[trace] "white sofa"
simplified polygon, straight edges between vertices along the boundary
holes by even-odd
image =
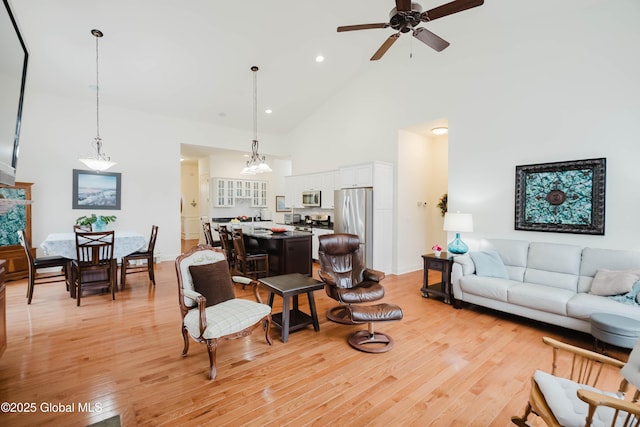
[[[589,294],[593,279],[599,269],[618,271],[640,270],[640,252],[633,251],[587,248],[573,245],[500,239],[482,241],[479,251],[494,251],[498,253],[506,269],[508,279],[478,276],[475,272],[475,266],[469,254],[455,257],[451,274],[453,296],[457,300],[584,332],[590,332],[589,318],[592,313],[612,313],[640,320],[640,307],[621,303],[604,296]]]

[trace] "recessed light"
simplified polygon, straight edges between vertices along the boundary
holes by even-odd
[[[448,128],[446,127],[436,127],[432,129],[431,128],[431,132],[436,135],[443,135],[448,133]]]
[[[319,63],[324,61],[324,59],[325,59],[323,55],[317,55],[315,59],[315,61]]]
[[[270,109],[266,109],[265,112],[267,114],[271,114],[273,111]]]

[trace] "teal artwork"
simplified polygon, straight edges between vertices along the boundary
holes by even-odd
[[[0,215],[0,246],[16,245],[20,245],[17,232],[26,227],[27,220],[26,209],[26,205],[16,205],[4,214]],[[26,189],[4,188],[0,188],[0,194],[4,196],[7,199],[17,199],[26,200]]]
[[[526,198],[525,207],[526,205],[525,217],[526,221],[548,224],[575,224],[590,225],[592,217],[592,210],[593,172],[587,168],[586,170],[577,170],[527,174],[525,188]]]
[[[606,158],[516,166],[516,213],[515,230],[562,232],[584,234],[604,234],[605,192],[605,174]]]

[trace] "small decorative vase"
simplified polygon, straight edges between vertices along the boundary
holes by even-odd
[[[438,250],[434,251],[435,258],[436,257],[440,257],[441,255],[441,251],[436,251]]]
[[[94,222],[92,227],[93,231],[98,231],[103,232],[101,231],[106,231],[107,224],[103,221],[101,217],[98,217],[96,221]]]

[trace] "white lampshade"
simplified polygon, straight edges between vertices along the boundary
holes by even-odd
[[[473,221],[472,214],[462,213],[458,212],[456,213],[452,213],[446,212],[445,215],[443,229],[444,231],[461,232],[473,232]]]

